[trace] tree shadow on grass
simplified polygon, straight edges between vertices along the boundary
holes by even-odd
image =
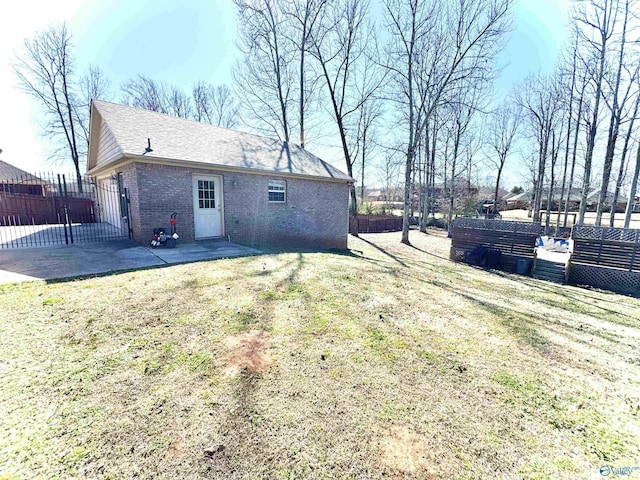
[[[583,303],[595,309],[601,310],[607,313],[627,318],[636,322],[640,320],[640,315],[636,317],[587,301],[587,298],[582,298],[571,294],[571,291],[559,284],[556,288],[545,285],[545,281],[537,281],[531,278],[524,276],[513,277],[513,275],[505,272],[492,270],[490,272],[503,278],[508,278],[531,287],[535,289],[540,290],[569,299],[574,301],[577,306]],[[617,302],[600,297],[594,300],[609,303],[618,304],[621,302]],[[589,297],[590,290],[585,289],[579,292],[584,294],[584,297]],[[620,295],[613,292],[600,292],[606,295]]]
[[[527,315],[517,310],[492,303],[462,292],[442,282],[435,280],[430,280],[427,282],[448,291],[469,301],[496,317],[502,325],[507,327],[523,342],[541,351],[546,351],[549,345],[549,341],[544,337],[538,333],[537,329],[531,325],[531,318],[536,318],[537,320],[544,321],[544,317]]]
[[[508,328],[516,337],[520,341],[534,348],[544,354],[548,354],[552,342],[538,332],[538,324],[544,325],[555,335],[569,336],[576,342],[586,345],[591,349],[601,350],[605,354],[609,353],[600,347],[585,339],[580,338],[575,334],[583,334],[596,335],[611,343],[615,343],[616,339],[603,332],[593,331],[587,332],[579,327],[573,326],[539,314],[525,313],[518,310],[493,303],[476,297],[469,293],[463,293],[442,282],[435,280],[422,280],[423,282],[431,284],[450,292],[471,302],[497,318],[500,324]],[[556,351],[556,355],[563,356],[560,352]],[[565,357],[565,361],[571,361],[571,359]]]
[[[255,257],[278,254],[296,253],[300,255],[305,254],[330,254],[362,260],[376,264],[380,264],[379,260],[364,255],[362,251],[354,250],[328,249],[328,250],[304,248],[283,248],[266,249],[260,253],[243,255],[242,257],[224,257],[213,259],[192,260],[183,262],[170,263],[104,272],[85,274],[54,279],[48,279],[44,280],[46,284],[55,284],[71,282],[93,278],[98,278],[114,276],[129,273],[160,269],[181,265],[192,264],[207,262],[214,262],[220,260],[235,260],[241,265],[254,261]],[[259,273],[256,275],[265,275],[271,272],[267,271],[264,273]]]
[[[411,243],[410,247],[423,253],[440,259],[443,260],[449,261],[451,260],[447,257],[442,256],[428,251],[420,248],[412,244]]]
[[[252,458],[241,457],[249,451],[254,452],[256,456],[267,454],[269,450],[269,443],[255,430],[260,430],[264,420],[256,400],[258,393],[261,374],[244,369],[238,374],[237,385],[233,394],[233,404],[226,414],[217,431],[210,437],[212,443],[208,445],[201,461],[202,472],[217,478],[235,478],[246,475],[251,468]]]
[[[404,267],[408,267],[408,265],[402,260],[397,256],[391,253],[387,250],[376,244],[360,236],[360,240],[387,256],[397,263],[403,266]]]

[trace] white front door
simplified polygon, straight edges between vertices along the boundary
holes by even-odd
[[[195,234],[196,239],[216,237],[222,236],[222,200],[221,177],[217,176],[193,176],[193,183],[194,216]]]

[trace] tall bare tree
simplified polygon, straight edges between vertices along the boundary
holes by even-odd
[[[610,88],[610,99],[604,94],[605,103],[610,111],[610,119],[606,152],[603,169],[602,180],[596,214],[596,225],[600,225],[602,220],[602,215],[604,211],[607,198],[609,183],[620,126],[624,104],[628,97],[624,96],[621,102],[620,97],[620,89],[623,71],[625,63],[625,53],[627,45],[627,30],[629,25],[630,5],[631,0],[624,0],[624,5],[620,5],[620,1],[612,2],[613,27],[614,31],[616,27],[616,18],[619,9],[622,9],[622,31],[620,36],[618,56],[616,64],[614,63],[615,72],[615,77]]]
[[[640,175],[640,142],[638,142],[638,148],[636,158],[636,162],[631,185],[629,192],[629,196],[625,213],[624,228],[629,228],[635,202],[635,198],[637,194],[638,190],[638,183]]]
[[[79,190],[82,191],[82,182],[81,163],[86,151],[83,147],[81,120],[77,114],[81,109],[75,67],[75,60],[72,53],[71,34],[66,24],[53,25],[24,41],[24,53],[17,58],[13,64],[13,68],[23,90],[37,100],[47,120],[47,126],[44,135],[59,142],[60,147],[56,152],[58,157],[66,158],[70,157],[75,170]]]
[[[360,159],[359,163],[360,173],[360,197],[363,201],[365,193],[365,171],[369,163],[369,158],[371,157],[376,146],[375,138],[375,125],[381,115],[381,107],[377,99],[373,98],[368,100],[364,99],[362,106],[358,110],[358,116],[355,139],[355,144],[352,148],[354,157]]]
[[[175,86],[172,86],[167,89],[168,92],[166,101],[167,103],[166,107],[168,111],[168,114],[182,118],[192,118],[192,107],[191,98],[181,89]]]
[[[540,73],[529,77],[516,89],[516,100],[521,107],[529,128],[530,135],[534,136],[538,159],[535,178],[533,180],[533,195],[532,199],[533,221],[540,221],[540,213],[543,197],[545,175],[550,152],[553,132],[559,120],[562,104],[561,100],[563,94],[558,75],[545,76]]]
[[[225,85],[214,86],[209,87],[208,94],[210,100],[211,110],[211,116],[209,123],[222,127],[229,128],[233,128],[237,126],[239,122],[239,105],[231,89]]]
[[[624,228],[629,228],[630,223],[636,196],[638,191],[638,184],[640,173],[640,142],[638,142],[638,151],[634,171],[632,175],[627,204],[625,212],[624,223]],[[637,86],[636,84],[637,90],[634,112],[631,118],[624,149],[623,152],[624,157],[628,148],[628,142],[632,133],[634,124],[640,109],[640,78],[636,78]]]
[[[369,3],[365,0],[346,0],[327,7],[322,24],[310,37],[311,46],[310,51],[318,64],[331,108],[331,113],[337,128],[348,174],[353,177],[354,164],[357,160],[357,148],[362,147],[358,126],[364,115],[362,111],[373,99],[373,95],[382,83],[382,77],[378,74],[367,52],[367,48],[373,40],[373,29],[368,20]],[[357,220],[357,198],[355,186],[353,183],[350,189],[350,214],[353,219]],[[357,221],[353,221],[351,233],[357,236]]]
[[[493,152],[489,159],[496,169],[496,181],[494,195],[494,201],[497,206],[501,177],[506,161],[514,146],[514,141],[519,128],[521,115],[516,104],[508,99],[496,110],[491,114],[491,118],[489,122],[488,139],[488,143]]]
[[[289,143],[296,116],[295,109],[296,69],[291,61],[297,50],[290,38],[290,30],[280,3],[275,0],[234,0],[239,21],[238,46],[244,58],[237,64],[234,73],[237,87],[252,127],[264,133],[274,135],[281,140]]]
[[[128,80],[121,85],[122,101],[129,105],[139,108],[162,113],[169,114],[168,97],[167,86],[149,77],[143,75],[139,75],[134,79]]]
[[[625,118],[625,122],[629,124],[620,156],[620,160],[619,164],[618,173],[612,197],[610,213],[610,227],[614,227],[616,210],[622,187],[626,171],[628,166],[626,162],[628,156],[631,143],[631,138],[634,132],[635,121],[640,113],[640,92],[636,83],[638,79],[638,74],[640,70],[640,64],[638,64],[629,82],[626,93],[624,97],[623,104],[627,103],[628,99],[635,97],[633,110],[629,118]],[[622,118],[623,114],[621,114],[620,123],[622,123]],[[634,86],[636,87],[634,92],[631,93]]]
[[[494,67],[494,59],[500,47],[500,42],[509,27],[511,0],[458,0],[450,2],[431,0],[385,0],[384,5],[387,27],[391,37],[385,66],[393,75],[393,86],[396,91],[395,99],[402,110],[407,131],[402,243],[409,244],[409,231],[411,200],[413,191],[412,174],[418,145],[435,109],[450,96],[454,95],[461,82],[472,82],[491,75]]]
[[[567,227],[569,211],[570,198],[572,194],[575,176],[575,170],[578,151],[578,143],[581,130],[584,110],[585,98],[585,92],[588,84],[587,73],[584,69],[579,76],[577,71],[576,76],[571,79],[577,79],[576,91],[579,89],[578,104],[576,113],[573,123],[574,127],[570,170],[567,189],[567,196],[564,205],[564,212],[563,227]],[[565,173],[566,176],[566,168]]]
[[[299,137],[300,147],[305,148],[306,138],[306,119],[310,104],[313,99],[317,84],[316,80],[317,76],[307,60],[309,53],[311,39],[327,4],[329,0],[295,0],[284,3],[284,12],[292,21],[289,36],[296,48],[298,57],[298,88],[297,93]]]
[[[237,126],[239,122],[239,106],[232,91],[228,86],[224,85],[215,86],[209,85],[202,81],[198,81],[192,86],[193,112],[193,118],[197,121],[203,122],[226,128],[233,128]]]
[[[594,92],[590,118],[587,123],[588,127],[588,137],[584,165],[583,183],[578,222],[580,224],[584,223],[587,204],[587,198],[591,188],[592,165],[597,133],[599,124],[600,106],[607,67],[606,61],[618,17],[620,0],[590,0],[586,6],[584,1],[579,6],[575,16],[576,21],[581,27],[579,31],[588,51],[587,56],[582,58],[583,67],[590,71]]]
[[[211,123],[212,116],[209,93],[209,86],[203,81],[201,80],[194,83],[192,87],[192,96],[194,108],[193,109],[193,119],[199,122],[204,122]]]
[[[567,186],[567,178],[569,167],[570,148],[572,129],[578,130],[574,123],[573,118],[577,78],[577,60],[578,36],[576,33],[574,41],[572,60],[569,73],[561,69],[560,77],[571,77],[568,87],[569,91],[568,108],[564,108],[567,112],[566,119],[567,126],[565,144],[565,154],[561,188],[558,204],[556,226],[560,227],[565,190]],[[569,199],[571,195],[571,180],[569,187],[566,204],[568,205]],[[571,169],[571,179],[573,178],[573,171],[576,163],[573,163]],[[566,214],[565,216],[565,224],[566,222]]]
[[[80,93],[79,97],[80,101],[73,107],[77,109],[75,113],[80,122],[81,133],[88,147],[89,141],[89,126],[91,102],[92,99],[101,99],[106,100],[110,95],[110,80],[99,66],[91,65],[80,80]]]
[[[448,225],[451,226],[453,217],[456,197],[456,188],[459,185],[458,178],[461,173],[466,170],[470,173],[471,160],[464,166],[467,168],[460,168],[460,161],[464,153],[472,146],[472,139],[467,134],[478,108],[480,100],[481,92],[476,85],[468,84],[462,84],[458,95],[457,96],[458,100],[447,105],[447,109],[449,112],[449,140],[451,143],[451,147],[450,151],[451,155],[448,159],[451,170],[448,197]],[[470,187],[469,182],[467,184],[467,192]]]

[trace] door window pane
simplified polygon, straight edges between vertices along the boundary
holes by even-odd
[[[199,208],[204,209],[215,208],[215,181],[198,180],[198,190]]]

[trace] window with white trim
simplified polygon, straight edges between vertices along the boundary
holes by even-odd
[[[282,181],[270,180],[268,183],[268,201],[271,203],[286,203],[286,182]]]

